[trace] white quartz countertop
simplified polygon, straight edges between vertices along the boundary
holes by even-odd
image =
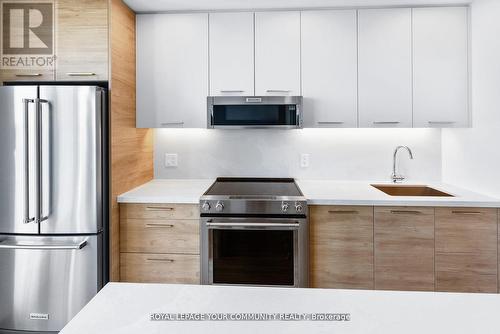
[[[431,182],[408,182],[404,185],[427,185],[455,196],[453,197],[412,197],[390,196],[371,186],[371,184],[389,184],[385,182],[353,181],[313,180],[297,180],[298,185],[307,199],[309,205],[365,205],[388,206],[436,206],[469,207],[500,207],[500,199],[493,198],[451,185]],[[214,179],[155,179],[130,191],[118,196],[118,202],[123,203],[174,203],[197,204],[202,195],[214,181]]]
[[[425,185],[449,194],[455,197],[399,196],[391,196],[371,186],[371,184],[384,185],[392,185],[387,182],[350,182],[319,180],[298,180],[297,182],[300,188],[307,199],[309,205],[363,205],[386,206],[433,206],[437,207],[441,206],[464,207],[470,206],[475,207],[500,207],[500,199],[493,198],[451,185],[432,182],[407,182],[402,185]]]
[[[166,203],[189,204],[194,204],[199,203],[200,198],[202,195],[210,186],[214,181],[214,179],[155,179],[147,183],[118,196],[117,201],[121,203]]]
[[[500,294],[469,294],[422,292],[400,292],[378,291],[279,288],[184,285],[115,283],[108,283],[71,321],[60,333],[65,334],[119,334],[158,334],[163,333],[244,334],[249,333],[272,334],[285,333],[289,334],[318,333],[367,334],[402,334],[443,333],[466,334],[474,333],[491,334],[500,332],[498,313],[500,306]],[[350,321],[312,321],[308,320],[284,321],[277,320],[269,321],[150,321],[152,312],[160,317],[167,314],[171,317],[196,317],[208,319],[218,316],[236,319],[244,314],[268,314],[272,316],[298,319],[319,314],[349,314]]]

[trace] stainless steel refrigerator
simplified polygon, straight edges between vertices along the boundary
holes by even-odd
[[[107,216],[106,186],[107,142],[105,89],[95,86],[22,85],[0,87],[0,333],[9,333],[13,331],[33,331],[37,332],[58,331],[97,293],[106,279],[106,243],[105,239]]]

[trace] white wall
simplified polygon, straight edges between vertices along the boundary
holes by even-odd
[[[416,160],[410,161],[405,151],[400,153],[401,171],[411,179],[440,181],[441,177],[441,130],[437,129],[315,129],[293,130],[216,130],[194,129],[155,129],[155,178],[211,178],[219,176],[259,176],[307,178],[312,179],[326,178],[328,179],[384,181],[389,180],[392,167],[392,156],[394,148],[398,145],[409,145],[412,149]],[[177,153],[179,161],[178,168],[164,168],[164,153]],[[299,159],[301,153],[310,153],[310,167],[306,169],[300,168]]]
[[[472,32],[472,91],[473,129],[463,129],[443,130],[442,138],[443,164],[443,181],[485,193],[500,198],[500,36],[500,0],[475,0],[472,6],[471,14]]]

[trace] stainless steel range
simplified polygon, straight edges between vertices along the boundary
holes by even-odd
[[[201,249],[201,272],[202,284],[279,286],[308,287],[308,238],[307,201],[293,179],[259,178],[218,178],[200,199]]]

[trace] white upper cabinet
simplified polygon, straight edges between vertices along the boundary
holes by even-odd
[[[289,96],[301,95],[300,90],[300,12],[296,11],[284,12],[259,12],[255,13],[255,93],[257,96],[278,95],[291,95]]]
[[[210,63],[210,95],[214,96],[235,95],[251,96],[254,95],[254,13],[248,12],[240,13],[209,13],[209,19]]]
[[[304,127],[357,127],[357,41],[356,10],[334,10],[332,11],[308,11],[302,12],[301,24],[302,36],[302,92],[304,96]]]
[[[421,8],[413,9],[414,71],[414,127],[467,127],[469,123],[468,102],[468,10],[464,7],[445,7],[443,8]]]
[[[206,128],[206,100],[208,93],[208,13],[193,13],[189,14],[137,14],[137,127],[146,127],[155,128],[168,127]]]
[[[403,8],[395,8],[393,9],[367,9],[358,11],[359,37],[359,123],[360,127],[412,127],[412,123],[411,40],[411,9]]]

